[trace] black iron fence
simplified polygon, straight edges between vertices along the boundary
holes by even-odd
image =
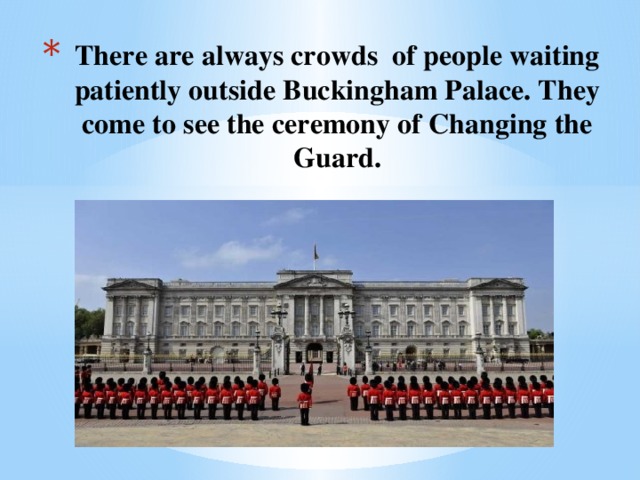
[[[163,371],[168,372],[249,372],[253,371],[253,357],[237,357],[222,359],[184,358],[173,356],[153,355],[151,364],[153,372]],[[93,359],[89,359],[81,357],[76,357],[76,365],[91,365],[92,372],[124,371],[138,372],[143,370],[144,355],[132,355],[125,357],[117,356],[103,356]],[[260,370],[267,372],[271,369],[271,358],[270,355],[261,357]]]

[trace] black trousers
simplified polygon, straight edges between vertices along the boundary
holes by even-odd
[[[358,408],[358,397],[350,397],[350,406],[352,411],[356,411]]]
[[[509,417],[510,418],[516,418],[516,404],[514,403],[509,403],[511,404],[507,404],[507,409]]]
[[[393,411],[394,413],[394,405],[385,405],[386,416],[386,420],[388,421],[392,421],[394,420],[394,416]]]
[[[156,403],[150,405],[151,413],[151,418],[155,420],[156,418],[157,420],[158,404]]]
[[[259,404],[253,404],[248,407],[250,412],[251,420],[255,421],[258,420],[258,412],[260,407]]]
[[[527,404],[520,406],[521,412],[521,417],[524,418],[529,418],[529,405]]]
[[[551,418],[554,418],[554,404],[552,403],[548,403],[550,404],[547,404],[548,409],[548,413]]]
[[[434,418],[434,405],[432,404],[425,404],[425,407],[427,418],[428,419],[430,420]]]
[[[93,406],[90,402],[89,404],[83,405],[84,414],[84,418],[87,419],[93,418],[92,417],[92,406]]]
[[[145,417],[146,404],[141,404],[136,406],[136,411],[138,420],[139,419],[144,419]]]
[[[279,398],[272,398],[272,410],[274,411],[278,411],[279,409]]]
[[[372,421],[376,421],[379,420],[379,409],[377,404],[374,404],[370,405],[370,418]]]
[[[441,412],[441,417],[444,419],[448,419],[449,417],[450,406],[449,404],[445,404],[440,406]]]
[[[309,425],[309,409],[307,408],[301,408],[300,411],[301,425]]]
[[[490,419],[491,417],[491,405],[489,404],[483,404],[482,406],[483,414],[483,418],[486,419]]]
[[[194,402],[193,406],[194,414],[194,419],[201,419],[202,405],[201,403],[195,404]]]
[[[540,403],[534,403],[533,407],[534,409],[534,416],[537,418],[541,418],[542,416],[542,404]]]
[[[368,398],[367,396],[363,396],[363,406],[365,411],[369,411],[370,408]]]
[[[243,404],[236,404],[236,408],[238,417],[238,420],[244,420],[244,415],[245,405]]]
[[[105,408],[105,404],[103,403],[96,405],[97,418],[99,419],[103,419],[104,417]]]
[[[407,405],[405,404],[399,404],[398,407],[399,415],[399,419],[402,420],[407,420]]]
[[[470,419],[476,419],[477,417],[477,405],[475,404],[468,404],[467,407]]]
[[[494,407],[495,417],[498,419],[502,419],[503,417],[503,404],[495,404]]]
[[[230,420],[231,418],[232,404],[223,404],[222,406],[223,414],[223,418],[226,420]]]
[[[452,408],[453,408],[454,418],[457,419],[461,419],[462,417],[462,404],[454,404]]]
[[[168,405],[163,405],[164,418],[167,420],[171,420],[172,418],[172,405],[170,404]]]
[[[215,419],[216,412],[217,408],[217,404],[213,403],[215,404],[208,404],[208,418],[211,420]]]
[[[415,420],[419,420],[420,418],[420,405],[418,404],[413,404],[411,405],[412,413],[412,419]]]
[[[117,404],[109,404],[108,406],[109,414],[109,418],[112,419],[116,419]]]

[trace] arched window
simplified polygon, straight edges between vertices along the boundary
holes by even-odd
[[[135,323],[133,322],[127,322],[126,325],[126,330],[125,335],[127,336],[131,336],[135,335],[134,329]]]
[[[354,332],[355,336],[359,337],[363,337],[364,335],[364,324],[361,322],[356,322],[355,326],[354,327]]]
[[[223,335],[223,330],[224,324],[220,322],[216,322],[214,325],[214,336],[217,337],[222,337]]]
[[[450,325],[448,322],[444,322],[442,325],[442,332],[443,336],[449,336],[450,334]]]
[[[434,324],[431,322],[425,322],[424,327],[425,336],[433,336],[434,334]]]
[[[467,334],[467,324],[463,322],[462,322],[458,324],[458,332],[459,336],[466,336]]]
[[[393,337],[397,336],[399,332],[399,324],[396,322],[391,322],[390,327],[390,335]]]
[[[184,322],[180,323],[180,336],[186,337],[184,336],[189,336],[190,330],[190,326],[187,322]]]
[[[197,335],[200,336],[205,336],[206,334],[206,324],[202,322],[198,322],[197,325]]]
[[[374,322],[372,325],[372,337],[378,337],[380,336],[381,328],[381,324],[378,322]]]
[[[239,322],[233,322],[231,326],[231,335],[234,336],[240,336],[240,326],[241,326]]]
[[[415,334],[415,328],[416,324],[413,322],[408,322],[407,327],[407,336],[409,337],[413,337]]]

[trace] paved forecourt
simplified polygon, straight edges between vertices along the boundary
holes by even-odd
[[[468,420],[464,411],[462,420],[441,420],[439,411],[435,412],[435,420],[425,420],[423,408],[420,421],[396,419],[393,423],[385,421],[383,411],[378,422],[372,422],[360,402],[358,411],[351,411],[346,392],[348,377],[329,374],[315,377],[315,382],[309,428],[300,426],[299,412],[295,401],[303,377],[297,375],[279,376],[283,394],[279,412],[272,411],[267,398],[267,409],[260,412],[259,421],[251,421],[247,413],[243,421],[238,421],[234,411],[232,420],[222,420],[220,406],[215,420],[208,420],[206,410],[201,420],[194,420],[192,411],[187,411],[187,418],[183,420],[174,419],[165,421],[160,411],[158,420],[151,420],[148,407],[145,420],[136,420],[134,411],[130,420],[117,419],[113,420],[93,418],[75,420],[75,446],[132,446],[211,447],[234,446],[260,447],[269,446],[324,446],[329,447],[434,446],[459,447],[472,446],[553,446],[553,420],[545,415],[541,418],[489,420]],[[109,372],[108,377],[139,378],[144,375],[128,372]],[[510,376],[516,378],[520,373],[495,372],[490,378]],[[449,376],[447,372],[426,372],[433,382],[436,375]],[[408,382],[411,372],[392,372],[396,378],[401,373]],[[554,372],[526,372],[526,376],[543,373],[550,377]],[[184,379],[190,375],[177,373],[170,377],[180,376]],[[425,372],[416,372],[420,381]],[[220,381],[225,374],[216,374]],[[383,372],[385,378],[391,373]],[[473,372],[464,374],[469,378]],[[457,378],[459,373],[450,373]]]

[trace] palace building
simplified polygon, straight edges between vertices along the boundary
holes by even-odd
[[[153,278],[112,278],[107,281],[105,328],[101,346],[102,355],[139,356],[149,344],[155,355],[186,359],[194,357],[220,363],[236,358],[249,358],[257,339],[265,348],[265,355],[280,337],[286,338],[285,363],[315,362],[335,365],[348,358],[356,362],[364,361],[364,346],[371,345],[373,361],[430,361],[434,359],[473,357],[479,347],[489,356],[529,356],[524,292],[527,288],[522,278],[470,278],[466,280],[418,281],[355,281],[350,270],[280,270],[274,282],[193,282],[181,279],[167,282]],[[356,355],[347,356],[342,339],[346,332]],[[282,315],[271,315],[279,310]]]

